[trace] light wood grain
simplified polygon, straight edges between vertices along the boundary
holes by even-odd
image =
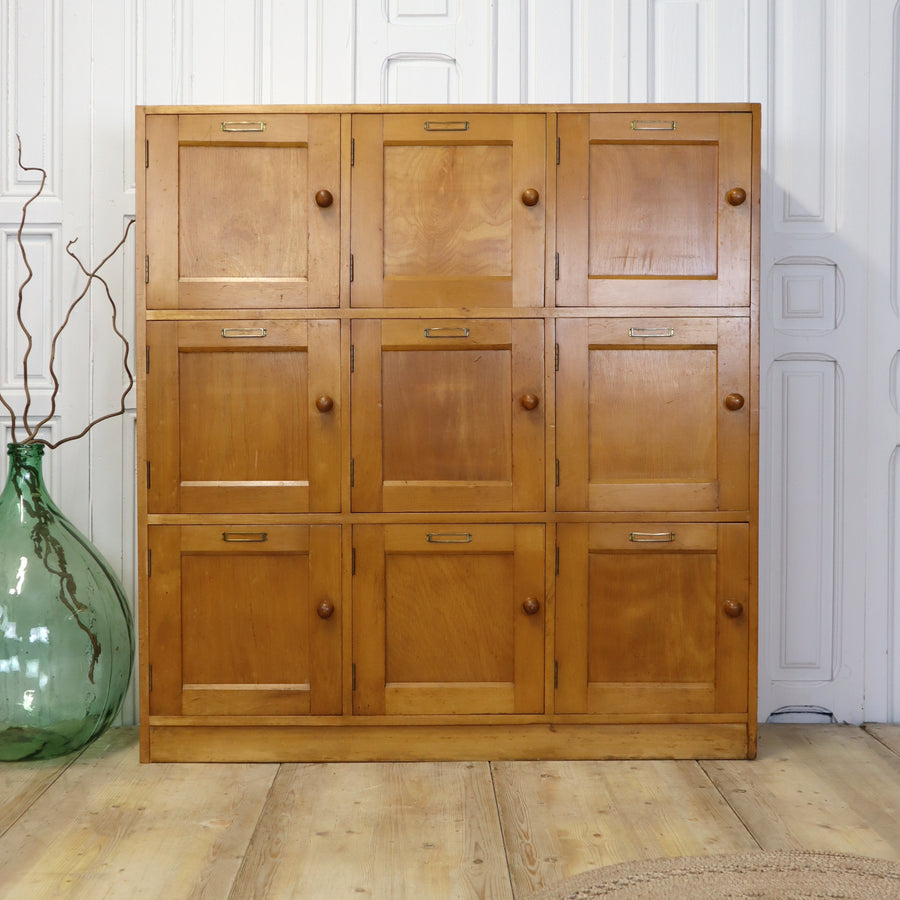
[[[518,897],[588,869],[634,859],[751,851],[758,846],[697,766],[693,762],[659,761],[633,762],[587,762],[494,763],[492,767],[514,889]]]
[[[858,728],[847,726],[809,726],[781,725],[760,728],[759,757],[755,762],[705,762],[700,765],[765,850],[798,849],[853,853],[896,860],[900,859],[900,757]]]
[[[45,792],[3,838],[0,853],[4,900],[34,900],[45,897],[202,897],[214,900],[227,896],[276,773],[276,766],[225,765],[211,766],[169,765],[141,766],[138,762],[138,735],[134,729],[108,731],[59,777],[52,792]]]
[[[461,900],[465,898],[512,898],[488,763],[283,765],[230,897],[234,900],[255,897],[301,898],[314,900],[361,896],[399,900]]]
[[[882,743],[896,754],[900,755],[900,725],[870,724],[865,725],[865,731],[877,740]]]
[[[63,758],[31,762],[21,765],[0,764],[0,836],[2,836],[56,780],[78,754],[70,754]]]
[[[741,852],[783,847],[897,857],[900,726],[767,725],[761,728],[761,756],[756,762],[630,761],[273,765],[139,764],[134,730],[111,730],[75,760],[0,764],[0,802],[17,804],[16,819],[0,838],[0,894],[3,898],[98,897],[331,898],[525,898],[535,888],[594,867],[632,859]],[[356,744],[359,730],[348,729],[346,741]],[[495,759],[503,752],[502,738],[497,737]]]
[[[144,748],[147,759],[296,761],[734,757],[754,753],[758,323],[758,106],[690,108],[586,107],[402,108],[398,107],[142,109],[138,117],[138,336],[148,345],[139,383],[140,522]],[[292,558],[271,546],[260,564],[170,546],[161,532],[224,527],[272,532],[278,527],[340,530],[340,545]],[[576,578],[567,541],[580,530],[630,522],[637,529],[720,534],[711,546],[669,547],[671,554],[577,544]],[[437,559],[419,535],[415,548],[391,548],[392,535],[439,526],[453,532],[483,527],[516,530],[515,545]],[[727,191],[745,189],[746,202],[732,207]]]

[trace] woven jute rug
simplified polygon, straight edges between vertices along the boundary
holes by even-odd
[[[613,900],[814,900],[898,900],[900,896],[900,865],[886,860],[843,854],[779,851],[720,856],[692,857],[631,862],[588,871],[535,894],[527,900],[590,900],[609,897]]]

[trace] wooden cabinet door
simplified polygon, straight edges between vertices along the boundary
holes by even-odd
[[[690,524],[670,523],[561,524],[558,528],[559,566],[556,599],[556,649],[558,684],[554,710],[559,713],[621,714],[746,713],[748,709],[749,529],[746,524]]]
[[[247,117],[229,114],[151,115],[147,117],[146,202],[147,233],[146,300],[148,309],[336,307],[339,303],[340,215],[340,116],[325,114],[272,114],[255,112]]]
[[[355,565],[353,622],[356,675],[354,713],[375,715],[540,713],[543,709],[544,586],[544,527],[540,525],[475,525],[453,524],[358,526],[354,528]]]
[[[540,510],[544,508],[543,322],[539,320],[370,320],[352,322],[353,359],[351,444],[354,463],[352,506],[354,511],[507,510]]]
[[[750,299],[751,214],[755,186],[752,182],[752,114],[739,112],[675,112],[569,113],[559,114],[558,225],[559,279],[557,283],[557,306],[749,306]]]
[[[745,318],[675,318],[636,318],[558,319],[559,366],[556,379],[557,445],[559,464],[558,508],[564,510],[628,511],[745,510],[749,508],[750,422],[749,321]]]
[[[237,524],[214,526],[152,526],[148,529],[151,566],[148,587],[149,659],[152,675],[150,715],[329,715],[341,713],[341,531],[339,526],[250,526]]]
[[[340,323],[336,321],[275,320],[157,321],[148,323],[147,427],[148,457],[148,508],[150,513],[331,512],[340,510]]]
[[[544,305],[546,117],[542,114],[502,114],[442,113],[438,110],[428,114],[361,114],[353,116],[353,140],[351,253],[353,262],[352,307],[504,307]]]

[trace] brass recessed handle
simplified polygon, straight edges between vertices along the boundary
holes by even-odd
[[[540,609],[540,601],[535,597],[529,597],[522,603],[522,608],[526,615],[532,616],[538,613]]]
[[[471,533],[426,533],[426,542],[431,543],[471,543],[473,538]]]
[[[522,192],[521,201],[525,206],[532,207],[538,204],[540,197],[539,191],[533,188],[529,188]]]
[[[629,533],[629,541],[636,543],[649,543],[674,542],[676,537],[675,533],[671,532],[646,533],[640,532]]]
[[[221,329],[221,336],[226,339],[263,338],[267,336],[266,328],[249,328],[227,327]]]
[[[317,615],[322,619],[328,619],[333,615],[335,607],[333,603],[327,599],[323,599],[317,607],[316,610]]]
[[[334,401],[329,395],[322,395],[316,399],[315,404],[317,409],[322,413],[329,412],[334,407]]]
[[[731,411],[739,411],[744,405],[745,401],[743,396],[738,393],[732,393],[727,395],[724,401],[724,404],[727,409]]]
[[[744,188],[737,187],[728,191],[725,196],[727,202],[731,205],[736,207],[742,205],[746,200],[747,194]]]
[[[732,599],[726,601],[723,605],[723,610],[726,615],[731,618],[739,618],[743,613],[743,606],[741,602]]]
[[[539,404],[539,400],[538,396],[532,393],[526,393],[520,400],[522,407],[528,410],[534,410]]]
[[[224,121],[220,123],[222,132],[264,132],[266,129],[266,123],[262,121],[253,122],[249,121]]]
[[[224,542],[241,543],[259,543],[266,542],[268,537],[267,532],[222,532],[222,539]]]
[[[315,203],[321,208],[326,208],[332,205],[334,199],[332,193],[326,189],[321,189],[315,193]]]

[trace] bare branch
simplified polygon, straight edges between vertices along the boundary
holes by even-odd
[[[22,315],[23,294],[25,286],[32,280],[33,272],[29,263],[22,238],[28,207],[42,192],[47,179],[47,172],[43,168],[25,166],[22,161],[22,147],[20,137],[17,133],[18,157],[18,167],[24,171],[40,171],[42,176],[40,184],[35,194],[23,205],[20,223],[17,234],[17,241],[22,259],[28,272],[27,276],[20,286],[18,292],[18,300],[16,310],[17,321],[27,341],[27,346],[23,358],[23,381],[26,400],[25,407],[22,414],[22,422],[29,439],[34,438],[36,430],[29,427],[27,420],[28,413],[31,405],[31,396],[28,381],[28,363],[33,345],[33,338],[25,324]],[[13,429],[12,438],[15,443],[15,421],[13,416]],[[8,404],[4,401],[4,405],[9,409]]]
[[[23,206],[17,237],[20,253],[28,274],[19,288],[16,312],[17,323],[27,342],[23,360],[23,371],[25,406],[21,418],[26,434],[23,444],[40,443],[52,449],[63,443],[80,438],[96,425],[107,419],[124,414],[126,397],[134,385],[134,377],[128,364],[129,342],[117,325],[117,308],[108,283],[99,273],[103,266],[124,246],[134,221],[129,220],[121,239],[99,264],[89,271],[72,249],[78,238],[71,239],[66,246],[66,253],[75,260],[87,280],[82,291],[69,306],[62,323],[51,338],[49,362],[49,372],[53,384],[49,413],[34,426],[29,425],[28,416],[32,403],[29,381],[28,365],[34,342],[22,315],[24,292],[33,275],[22,238],[28,207],[43,191],[47,178],[47,173],[43,168],[25,166],[22,161],[22,146],[20,138],[17,134],[18,154],[18,166],[24,171],[41,171],[41,182],[36,192]],[[55,415],[60,383],[55,370],[57,345],[76,308],[89,292],[95,279],[103,285],[111,308],[112,330],[124,346],[123,365],[129,382],[120,399],[119,409],[93,420],[79,433],[53,443],[37,436],[39,432]],[[12,428],[12,441],[16,444],[16,414],[10,403],[0,393],[0,402],[10,415]]]
[[[0,402],[6,409],[9,412],[11,420],[11,441],[15,444],[16,420],[16,416],[14,410],[2,395],[0,392]]]
[[[94,280],[99,281],[104,287],[111,309],[112,330],[122,343],[124,348],[123,359],[123,366],[128,377],[128,383],[121,395],[119,409],[93,420],[78,434],[64,438],[54,443],[40,439],[49,449],[54,449],[62,444],[82,437],[97,424],[108,419],[124,414],[126,408],[125,401],[134,384],[134,378],[128,363],[129,344],[125,336],[119,329],[117,323],[117,308],[107,281],[97,273],[105,264],[124,244],[133,223],[131,219],[126,226],[123,236],[117,245],[99,264],[94,270],[89,271],[71,248],[75,241],[70,241],[66,248],[68,255],[74,259],[88,279],[85,289],[72,304],[63,323],[54,336],[51,355],[50,369],[55,385],[49,415],[36,427],[40,428],[51,418],[55,410],[55,403],[59,385],[53,367],[57,339],[65,327],[74,308],[87,292]]]

